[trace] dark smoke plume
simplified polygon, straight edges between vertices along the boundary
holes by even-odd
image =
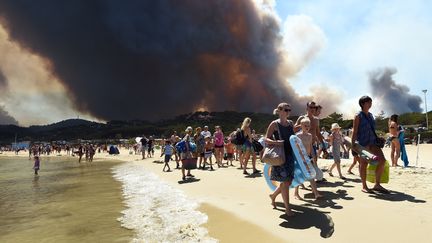
[[[18,121],[13,117],[9,115],[9,114],[5,109],[4,111],[4,107],[0,106],[0,125],[18,125]]]
[[[1,69],[0,70],[0,89],[3,89],[7,86],[7,81],[6,77],[3,73]],[[1,93],[2,90],[0,90]]]
[[[378,97],[383,110],[388,114],[394,113],[399,114],[410,112],[420,112],[423,110],[420,106],[422,102],[421,97],[417,95],[413,95],[409,94],[410,88],[404,85],[398,84],[392,79],[392,75],[394,75],[397,71],[397,69],[391,68],[381,68],[373,71],[369,73],[369,82],[371,86],[373,98]]]
[[[113,0],[79,0],[69,1],[47,0],[40,1],[26,0],[1,0],[0,5],[0,17],[12,39],[25,48],[49,60],[52,73],[58,77],[68,90],[76,109],[106,120],[119,119],[157,119],[190,112],[202,108],[213,111],[231,110],[269,112],[281,101],[288,101],[293,105],[294,111],[304,112],[306,100],[298,96],[285,80],[293,71],[286,67],[280,49],[282,42],[278,22],[273,16],[262,14],[251,0],[223,0],[213,1],[191,0],[158,0],[154,1],[136,0],[121,1]]]

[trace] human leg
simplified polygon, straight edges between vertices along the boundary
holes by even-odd
[[[298,200],[303,200],[303,199],[299,194],[299,186],[297,186],[295,187],[294,198]]]
[[[318,199],[323,197],[319,192],[317,189],[317,185],[315,181],[314,180],[310,180],[311,187],[315,197],[315,199]]]
[[[243,174],[250,174],[246,171],[248,162],[250,156],[250,152],[251,151],[247,150],[243,153]]]
[[[353,161],[347,172],[349,173],[347,174],[353,174],[352,170],[356,164],[358,159],[357,160],[357,156],[354,156],[353,159]]]
[[[285,182],[281,182],[281,192],[284,203],[285,209],[285,214],[288,216],[293,216],[294,214],[290,208],[289,205],[289,188],[290,182],[288,181],[283,181]]]
[[[362,158],[359,158],[359,168],[360,176],[362,183],[362,191],[365,192],[370,192],[370,190],[367,186],[366,180],[366,176],[367,164],[368,164],[366,160]]]

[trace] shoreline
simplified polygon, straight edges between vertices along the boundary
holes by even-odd
[[[284,218],[282,200],[279,196],[276,200],[278,207],[281,211],[272,209],[268,196],[271,192],[267,186],[262,176],[254,177],[244,177],[238,169],[238,161],[233,162],[237,167],[220,168],[213,171],[196,170],[192,172],[199,181],[179,184],[181,177],[181,170],[174,170],[168,173],[162,172],[163,164],[157,150],[154,158],[147,158],[141,161],[141,155],[129,155],[128,151],[122,149],[117,157],[105,154],[96,154],[94,162],[107,159],[142,163],[143,168],[158,175],[160,179],[181,190],[187,195],[201,204],[200,209],[210,217],[206,226],[210,232],[210,236],[223,242],[241,238],[237,238],[237,233],[244,229],[246,235],[256,235],[256,239],[266,233],[265,239],[274,238],[276,242],[281,239],[285,242],[315,242],[327,239],[333,242],[361,242],[370,241],[374,242],[383,240],[395,242],[402,242],[413,241],[422,242],[426,241],[426,234],[432,224],[432,170],[429,166],[432,161],[432,145],[423,144],[420,148],[418,167],[401,168],[390,167],[390,183],[383,185],[391,191],[391,195],[367,194],[360,192],[361,186],[357,168],[353,170],[356,175],[349,175],[345,172],[351,163],[352,159],[342,159],[342,173],[349,179],[345,181],[338,178],[335,170],[333,174],[337,177],[331,177],[324,171],[324,175],[328,182],[319,185],[318,189],[324,196],[324,200],[313,200],[311,191],[300,190],[300,194],[307,199],[301,201],[293,198],[293,192],[290,192],[290,203],[296,215],[292,218]],[[407,146],[408,155],[411,160],[409,165],[415,165],[417,146]],[[319,167],[325,170],[332,164],[332,160],[319,159]],[[239,222],[230,229],[220,221],[226,219],[230,221]],[[242,225],[252,225],[262,230],[259,234],[254,234],[258,231]],[[389,150],[384,148],[384,154],[389,158]],[[262,170],[262,164],[257,161],[257,168]],[[171,162],[170,166],[175,168],[175,162]],[[365,231],[357,229],[365,227]]]

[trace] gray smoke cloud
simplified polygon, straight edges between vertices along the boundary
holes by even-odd
[[[120,119],[146,119],[153,120],[190,112],[200,108],[215,111],[231,110],[265,112],[271,112],[279,102],[284,101],[291,103],[295,111],[303,112],[308,98],[298,96],[285,80],[294,74],[293,68],[287,67],[281,50],[282,42],[278,21],[270,14],[263,14],[251,0],[225,0],[211,1],[189,0],[182,1],[168,0],[149,1],[137,0],[120,1],[114,0],[79,0],[69,1],[47,0],[42,1],[24,0],[1,0],[0,5],[0,21],[7,29],[11,38],[25,48],[49,60],[52,73],[57,76],[67,89],[76,109],[83,112],[87,112],[98,118],[107,120]]]
[[[7,86],[7,81],[6,77],[0,68],[0,89],[3,89]],[[0,90],[1,93],[2,90]]]
[[[0,106],[0,125],[18,125],[18,121],[13,117],[9,115],[9,113],[5,110],[3,106]]]
[[[422,100],[420,96],[416,95],[409,94],[410,90],[408,86],[404,85],[398,84],[393,80],[392,76],[397,73],[397,69],[393,68],[382,68],[369,72],[369,82],[371,87],[373,98],[378,96],[380,103],[381,107],[388,115],[393,113],[400,114],[410,112],[421,112],[422,110],[421,106]]]

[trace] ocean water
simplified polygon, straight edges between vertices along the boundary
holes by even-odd
[[[85,162],[80,164],[74,159],[67,157],[59,157],[41,158],[41,169],[38,176],[34,175],[33,168],[33,161],[26,158],[10,157],[0,157],[0,242],[113,242],[216,242],[218,241],[208,236],[208,230],[201,225],[207,223],[208,217],[197,210],[199,206],[198,202],[190,199],[181,191],[172,187],[152,173],[145,171],[140,163],[132,162],[95,161],[91,164]]]
[[[119,218],[123,227],[136,231],[133,242],[217,242],[217,240],[209,236],[207,229],[202,226],[208,221],[208,216],[198,211],[199,203],[189,198],[181,191],[174,188],[160,179],[156,174],[144,170],[141,163],[134,162],[127,162],[113,168],[114,178],[122,182],[123,192],[127,209],[122,211],[123,216]]]
[[[122,227],[118,219],[121,215],[121,211],[127,207],[123,203],[121,183],[112,178],[111,168],[121,163],[96,161],[91,165],[84,163],[78,164],[77,160],[64,157],[41,158],[41,168],[39,176],[35,176],[32,169],[33,161],[25,158],[3,157],[0,160],[0,242],[17,242],[21,243],[30,242],[129,242],[134,238],[135,232]]]

